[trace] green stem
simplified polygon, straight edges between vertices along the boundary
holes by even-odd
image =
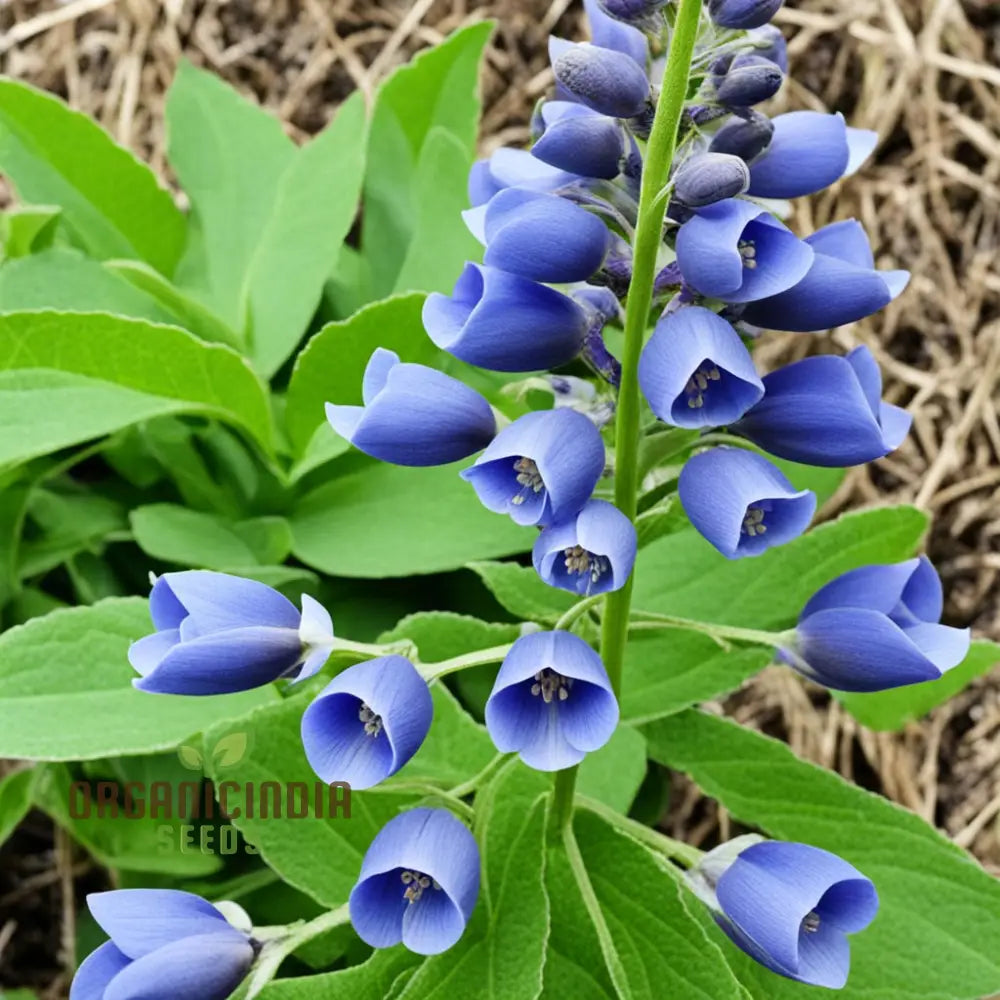
[[[446,660],[432,663],[420,664],[417,668],[428,683],[448,674],[472,667],[500,662],[507,656],[513,644],[498,646],[476,651]]]
[[[550,815],[550,832],[554,835],[564,834],[571,829],[577,772],[578,768],[574,766],[556,772],[554,779],[552,809]]]
[[[564,630],[569,629],[574,622],[598,603],[604,599],[603,595],[593,595],[580,601],[567,610],[558,620],[553,628],[556,630]]]
[[[695,620],[638,610],[632,613],[629,625],[630,630],[666,628],[675,628],[699,632],[709,636],[718,641],[727,639],[778,648],[788,645],[794,634],[794,630],[775,632],[748,629],[720,624]]]
[[[430,782],[404,780],[396,782],[392,781],[384,782],[369,789],[370,793],[377,795],[381,793],[396,794],[407,792],[438,799],[452,810],[460,814],[470,824],[474,817],[474,809],[451,792],[440,787]]]
[[[480,787],[487,782],[508,758],[506,754],[500,753],[477,774],[468,780],[451,788],[448,794],[456,798],[461,798],[474,792]]]
[[[580,806],[598,815],[610,824],[669,859],[690,868],[698,863],[703,853],[699,849],[669,837],[654,829],[619,813],[597,800],[582,796],[578,799]]]

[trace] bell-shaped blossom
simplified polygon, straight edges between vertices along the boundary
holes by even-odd
[[[508,514],[519,525],[536,525],[571,518],[584,507],[604,469],[605,451],[600,433],[589,418],[569,407],[527,413],[501,431],[472,467],[463,471],[460,476],[471,483],[484,506],[497,513]]]
[[[476,904],[480,880],[480,854],[474,837],[464,824],[444,809],[414,808],[391,819],[375,837],[364,856],[358,881],[348,898],[352,925],[362,940],[374,948],[387,948],[401,942],[410,951],[424,955],[438,954],[453,946],[460,938]]]
[[[810,357],[782,367],[764,378],[764,397],[730,429],[747,438],[765,450],[779,457],[815,466],[843,467],[867,463],[888,454],[900,445],[908,433],[912,420],[907,411],[881,400],[882,381],[877,363],[867,347],[859,347],[844,357],[827,355]]]
[[[434,292],[426,299],[422,314],[425,330],[436,345],[468,363],[491,370],[520,372],[550,369],[566,364],[580,352],[590,324],[587,312],[571,298],[549,287],[508,272],[470,262],[466,265],[450,296]]]
[[[694,527],[721,553],[730,559],[759,555],[768,548],[788,542],[805,531],[815,511],[817,497],[809,490],[797,490],[774,465],[761,456],[739,448],[718,447],[694,455],[685,465],[679,477],[678,490],[680,501]]]
[[[660,320],[642,352],[638,371],[640,386],[654,413],[663,421],[675,426],[691,428],[727,426],[738,419],[764,396],[764,386],[756,371],[751,356],[733,327],[715,313],[702,307],[690,306],[671,313]]]
[[[477,392],[456,379],[420,364],[401,363],[397,353],[378,347],[369,360],[362,382],[363,406],[326,403],[326,416],[335,431],[361,451],[381,461],[407,466],[429,466],[445,464],[463,459],[485,447],[495,434],[496,422],[488,402]]]
[[[542,105],[539,116],[543,131],[531,150],[533,155],[553,167],[592,178],[613,179],[619,175],[625,153],[625,137],[622,127],[617,120],[598,113],[581,104],[565,101],[549,101]]]
[[[749,184],[749,170],[745,162],[739,157],[728,154],[708,152],[690,157],[679,167],[673,179],[674,183],[673,194],[677,201],[690,208],[698,208],[732,198],[745,192]]]
[[[553,62],[553,69],[557,82],[578,101],[600,113],[615,118],[629,118],[641,114],[649,104],[650,84],[645,72],[632,57],[621,52],[584,42],[564,46]]]
[[[567,631],[533,632],[517,640],[504,660],[485,708],[486,725],[497,749],[503,752],[517,752],[524,763],[537,770],[554,771],[576,765],[590,752],[604,746],[614,733],[619,717],[619,708],[601,659],[583,639]]]
[[[752,202],[739,199],[729,199],[702,208],[679,228],[676,244],[677,261],[686,282],[703,295],[730,303],[745,303],[773,296],[800,283],[810,269],[815,253],[813,247],[798,238],[773,216]]]
[[[150,612],[156,631],[131,644],[128,654],[131,665],[142,676],[133,680],[135,688],[156,694],[213,695],[252,689],[286,676],[300,680],[318,673],[328,658],[334,641],[332,620],[326,610],[308,595],[302,595],[302,613],[279,592],[260,582],[218,572],[195,570],[165,574],[155,579],[150,596]]]
[[[584,0],[584,6],[591,29],[591,38],[594,45],[620,52],[629,56],[645,71],[649,54],[649,46],[646,35],[640,28],[645,26],[644,20],[620,16],[627,10],[634,10],[639,6],[655,9],[649,14],[652,21],[656,7],[664,5],[662,0]]]
[[[410,661],[403,656],[389,655],[356,664],[340,673],[320,693],[304,712],[301,722],[301,735],[306,756],[315,773],[326,783],[346,782],[355,790],[372,787],[398,771],[419,749],[430,727],[433,714],[433,703],[427,684]]]
[[[897,564],[865,566],[843,574],[821,588],[803,608],[791,648],[783,650],[783,658],[805,676],[835,690],[870,692],[936,679],[963,661],[971,644],[969,630],[940,625],[943,601],[941,581],[926,556]]]
[[[94,918],[110,939],[90,954],[78,968],[70,990],[70,1000],[226,1000],[249,972],[257,950],[249,935],[231,925],[218,909],[197,895],[173,889],[126,889],[89,894],[86,901]]]
[[[747,29],[760,27],[769,21],[783,4],[784,0],[709,0],[708,6],[709,14],[713,22],[722,27],[733,29]]]
[[[735,117],[717,130],[712,137],[709,144],[709,152],[733,155],[738,157],[750,164],[763,154],[769,146],[773,136],[774,127],[770,118],[751,109],[747,113],[747,118]]]
[[[759,327],[792,332],[809,332],[827,329],[856,321],[876,312],[893,300],[905,289],[909,279],[909,271],[877,271],[867,237],[859,222],[852,219],[828,225],[805,240],[815,253],[810,270],[799,283],[776,295],[750,302],[741,318]]]
[[[716,101],[725,106],[742,108],[749,107],[767,100],[778,92],[785,76],[775,62],[765,56],[751,53],[742,53],[730,60],[724,74],[715,75],[714,81]]]
[[[534,567],[543,580],[550,585],[582,595],[598,594],[620,589],[626,582],[633,568],[637,547],[636,533],[632,522],[612,504],[602,500],[591,499],[575,517],[549,525],[537,538],[532,553]]]
[[[840,113],[830,114],[811,111],[794,111],[772,118],[774,132],[767,152],[752,164],[749,194],[756,197],[789,199],[815,193],[857,170],[873,151],[878,139],[875,132],[848,127]]]
[[[470,170],[468,188],[470,203],[475,207],[483,206],[502,190],[512,187],[519,187],[544,192],[552,192],[581,180],[578,175],[555,168],[533,156],[529,150],[504,147],[494,151],[489,158],[476,161]]]
[[[569,200],[554,195],[517,188],[503,190],[490,201],[479,220],[474,213],[478,210],[463,213],[469,228],[486,246],[484,261],[486,265],[541,282],[564,283],[586,280],[599,269],[611,245],[611,234],[601,219]]]
[[[863,931],[877,915],[879,900],[875,887],[869,879],[843,859],[825,850],[801,843],[763,840],[752,835],[726,843],[708,853],[685,875],[690,886],[709,907],[719,925],[733,943],[759,963],[779,975],[811,985],[835,989],[845,986],[850,968],[850,950],[847,935]]]

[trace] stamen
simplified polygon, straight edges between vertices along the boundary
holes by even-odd
[[[441,887],[437,881],[419,871],[411,870],[403,870],[401,874],[401,881],[407,887],[403,895],[410,905],[420,900],[425,890],[433,886],[434,889],[440,891]]]
[[[738,242],[738,250],[742,259],[743,265],[745,268],[753,270],[757,267],[756,252],[755,243],[751,240],[742,240]]]
[[[582,575],[589,574],[590,578],[587,591],[600,580],[601,576],[610,570],[610,563],[606,557],[596,555],[586,550],[580,545],[575,546],[564,550],[564,564],[567,571],[571,574],[576,573]]]
[[[359,719],[364,725],[364,730],[365,734],[373,737],[377,737],[381,731],[383,726],[381,717],[372,710],[366,703],[362,703],[358,715]]]
[[[522,505],[528,497],[530,491],[537,494],[545,488],[544,482],[535,462],[529,458],[521,457],[514,464],[514,469],[517,473],[516,481],[522,488],[510,501],[515,505]]]
[[[543,668],[534,675],[535,682],[531,687],[531,695],[536,696],[540,695],[546,704],[550,704],[556,699],[563,701],[567,700],[573,684],[573,679],[564,676],[549,668]]]
[[[818,931],[820,926],[820,916],[814,911],[810,911],[805,917],[802,922],[802,930],[808,933],[814,933]]]
[[[745,534],[751,537],[762,535],[767,532],[767,526],[763,523],[765,514],[764,510],[751,504],[747,509],[744,516],[741,529],[741,533]]]
[[[694,373],[685,385],[685,391],[688,395],[687,404],[689,408],[696,409],[704,406],[704,395],[711,381],[721,381],[721,374],[718,368],[710,361],[706,360]]]

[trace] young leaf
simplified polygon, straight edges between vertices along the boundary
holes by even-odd
[[[0,213],[0,261],[19,258],[47,248],[51,246],[58,224],[61,209],[57,206],[34,205],[15,207]]]

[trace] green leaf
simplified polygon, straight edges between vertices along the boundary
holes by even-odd
[[[520,635],[519,625],[500,623],[488,623],[473,617],[444,611],[416,612],[404,618],[391,630],[380,635],[377,641],[382,644],[408,639],[417,647],[420,659],[425,663],[449,659],[477,650],[514,642]]]
[[[370,132],[365,183],[362,249],[371,271],[374,295],[385,296],[396,286],[418,223],[419,166],[423,150],[435,126],[452,133],[470,158],[475,151],[480,106],[478,83],[480,58],[494,26],[487,21],[461,29],[442,44],[419,54],[411,63],[395,71],[379,88]]]
[[[363,374],[372,353],[378,346],[395,351],[403,361],[433,365],[441,354],[427,336],[420,317],[425,295],[411,294],[390,298],[371,304],[346,320],[328,324],[312,337],[297,359],[288,389],[285,418],[287,430],[297,455],[303,455],[319,426],[326,426],[324,403],[362,404],[361,387]]]
[[[808,599],[824,584],[845,571],[865,564],[896,562],[912,557],[927,527],[927,516],[912,507],[899,506],[847,514],[814,529],[790,543],[750,559],[727,560],[693,530],[677,532],[646,547],[636,573],[633,608],[707,621],[761,629],[783,628],[792,625]]]
[[[363,175],[366,136],[365,109],[361,93],[356,93],[341,105],[333,122],[301,150],[283,173],[275,195],[275,203],[246,270],[243,293],[248,313],[249,337],[256,368],[266,375],[272,375],[293,351],[317,307],[326,281],[333,271],[337,255],[357,213]]]
[[[97,313],[26,312],[0,315],[0,423],[5,430],[0,448],[0,463],[19,461],[104,434],[157,415],[198,411],[244,427],[266,449],[270,449],[273,435],[268,400],[261,384],[242,358],[223,346],[206,344],[180,329]]]
[[[234,523],[224,517],[192,510],[174,504],[160,503],[134,508],[129,517],[136,542],[149,556],[182,565],[217,570],[261,564],[280,564],[287,556],[291,547],[291,533],[286,521],[279,517],[264,517]]]
[[[961,664],[943,675],[940,679],[869,694],[833,693],[856,719],[869,728],[882,731],[902,729],[907,723],[917,720],[961,691],[974,679],[987,673],[1000,664],[1000,645],[984,640],[972,643],[968,654]]]
[[[0,488],[0,571],[0,609],[19,593],[20,587],[18,568],[19,552],[28,502],[31,494],[31,488],[28,483],[15,481]]]
[[[127,661],[128,644],[153,630],[145,599],[130,598],[105,600],[93,606],[59,610],[0,634],[0,715],[5,720],[0,732],[0,757],[48,760],[79,760],[173,748],[193,734],[222,719],[237,718],[277,697],[271,686],[232,695],[205,697],[153,695],[133,689],[131,682],[136,675]]]
[[[34,768],[25,768],[9,774],[0,781],[0,847],[7,840],[30,810],[34,794],[34,786],[39,774]]]
[[[788,746],[719,718],[690,711],[643,728],[653,758],[688,774],[738,820],[760,828],[773,837],[810,843],[844,857],[874,882],[880,896],[880,912],[873,925],[852,938],[852,971],[843,1000],[974,1000],[1000,991],[1000,885],[960,850],[915,815],[824,770],[796,758]],[[814,990],[767,973],[726,943],[726,952],[743,982],[759,1000],[793,1000],[815,996]]]
[[[34,205],[15,207],[0,213],[0,261],[19,258],[50,247],[57,228],[61,209],[57,206]]]
[[[392,985],[420,962],[420,957],[400,946],[376,950],[367,961],[359,965],[327,974],[280,980],[268,984],[260,995],[260,1000],[385,1000],[390,997]]]
[[[464,463],[426,468],[408,468],[374,462],[326,483],[302,498],[291,513],[290,520],[295,541],[294,554],[306,564],[331,575],[374,578],[395,577],[457,569],[471,560],[508,555],[528,550],[534,535],[505,518],[489,512],[481,505],[473,490],[457,476]]]
[[[818,505],[822,506],[836,491],[844,480],[846,470],[841,468],[830,468],[810,466],[767,455],[768,460],[775,464],[798,489],[809,489],[816,493]]]
[[[161,188],[152,171],[119,145],[86,115],[71,110],[58,98],[14,80],[0,78],[0,169],[10,178],[23,201],[59,205],[62,209],[62,219],[77,243],[98,259],[126,257],[143,259],[169,277],[176,265],[185,239],[185,221],[168,192]]]
[[[627,814],[645,776],[647,764],[645,741],[638,731],[626,726],[619,726],[608,743],[598,750],[587,754],[579,768],[577,786],[578,793],[600,801],[623,814]]]
[[[533,569],[513,563],[487,562],[472,562],[467,567],[477,574],[499,603],[508,611],[519,619],[547,624],[555,623],[576,601],[573,595],[544,583]]]

